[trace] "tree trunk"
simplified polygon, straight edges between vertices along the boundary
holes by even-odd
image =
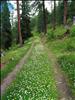
[[[66,29],[66,32],[64,34],[65,36],[69,34],[70,34],[70,30],[68,25],[67,24],[67,1],[69,0],[64,0],[64,25]]]
[[[20,24],[20,19],[19,6],[19,0],[17,0],[17,10],[18,22],[18,28],[19,38],[20,46],[22,46],[22,37]]]
[[[45,7],[44,1],[45,2],[44,0],[43,1],[43,12],[44,24],[44,34],[48,33],[47,32],[47,27],[46,18]]]
[[[53,30],[55,30],[56,26],[56,0],[54,0],[54,13],[53,24]]]
[[[49,19],[51,20],[50,24],[52,29],[53,25],[53,20]],[[50,2],[51,6],[51,12],[52,14],[52,10],[53,4],[52,6],[52,1],[50,0],[51,4]],[[52,19],[52,16],[51,17]]]
[[[64,21],[63,22],[66,27],[67,21],[67,0],[64,0]]]

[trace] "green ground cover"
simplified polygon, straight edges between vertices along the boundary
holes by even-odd
[[[52,50],[55,55],[56,53],[56,56],[60,56],[60,55],[74,53],[75,51],[75,37],[67,37],[62,39],[58,39],[54,40],[56,39],[52,40],[48,40],[47,43],[48,47]]]
[[[58,100],[57,97],[58,97],[58,93],[56,89],[56,84],[54,78],[53,71],[51,66],[51,62],[49,61],[47,53],[44,49],[43,44],[42,46],[38,39],[36,39],[36,44],[34,48],[33,49],[32,54],[28,61],[23,67],[22,69],[18,74],[15,80],[14,81],[8,88],[3,96],[2,100],[14,100],[12,99],[17,100]]]
[[[54,39],[56,38],[52,39],[49,39],[49,36],[47,42],[46,41],[46,46],[54,53],[57,58],[60,65],[60,66],[65,73],[66,76],[68,77],[69,85],[70,86],[73,93],[74,95],[75,93],[75,36],[74,38],[75,34],[74,36],[75,32],[75,26],[72,26],[71,31],[72,32],[71,35],[68,36],[61,39]],[[60,31],[58,33],[59,35],[61,30],[61,35],[62,33],[61,28],[59,28]],[[63,31],[65,30],[63,29],[62,29]],[[56,32],[55,34],[57,34]]]
[[[66,55],[63,56],[59,58],[59,63],[61,66],[61,67],[65,73],[66,73],[69,80],[68,80],[70,88],[71,88],[74,95],[75,95],[75,52],[74,54]]]
[[[1,72],[1,80],[3,80],[8,74],[10,72],[14,69],[16,65],[20,60],[27,52],[29,48],[30,48],[32,43],[32,39],[29,39],[29,40],[25,42],[24,46],[20,48],[17,46],[16,46],[9,50],[4,54],[6,55],[1,58],[1,63],[6,63],[3,67],[2,65]]]

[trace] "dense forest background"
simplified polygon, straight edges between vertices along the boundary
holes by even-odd
[[[0,50],[0,56],[1,64],[0,62],[1,80],[1,96],[2,100],[75,100],[75,0],[23,0],[1,0],[0,9],[0,23],[1,21],[0,28],[1,33],[0,40],[1,47]],[[45,6],[48,1],[48,7]]]
[[[1,28],[0,26],[1,32],[1,47],[5,49],[9,49],[13,43],[14,42],[19,43],[20,40],[21,44],[23,44],[25,40],[33,35],[38,33],[39,34],[43,33],[45,34],[49,33],[49,29],[53,30],[51,31],[55,30],[56,27],[61,25],[65,27],[70,28],[73,24],[73,20],[75,20],[75,1],[73,0],[63,0],[57,1],[57,2],[56,4],[56,0],[52,1],[50,1],[51,9],[50,7],[51,11],[50,13],[45,7],[45,3],[46,1],[42,0],[44,1],[37,0],[39,1],[34,0],[36,1],[26,1],[22,0],[22,4],[20,6],[16,4],[17,5],[17,9],[16,9],[18,13],[21,9],[22,12],[20,16],[18,16],[18,20],[14,20],[16,21],[13,23],[13,16],[11,19],[11,24],[10,21],[10,15],[9,6],[11,6],[11,4],[9,2],[5,1],[1,1],[1,9],[2,9],[0,13],[1,17]],[[35,13],[31,13],[31,8],[34,12]],[[20,27],[19,24],[19,20],[20,22]],[[21,33],[19,36],[20,31]],[[20,29],[17,28],[19,27]]]

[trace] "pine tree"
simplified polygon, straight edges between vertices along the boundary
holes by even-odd
[[[45,35],[47,31],[46,29],[43,28],[47,27],[46,28],[48,27],[44,25],[44,18],[43,14],[44,16],[43,12],[42,5],[41,8],[39,10],[37,22],[37,30],[40,34],[42,31]],[[46,23],[47,25],[50,21],[50,17],[49,19],[50,16],[49,13],[47,9],[45,9],[46,19]],[[45,31],[46,31],[46,32],[45,33]]]
[[[30,19],[29,14],[30,10],[29,1],[25,0],[27,1],[23,0],[22,1],[22,12],[21,19],[22,17],[21,22],[21,29],[23,41],[24,44],[24,40],[31,36],[30,22]]]
[[[10,45],[11,47],[12,39],[11,27],[10,20],[10,11],[9,13],[8,5],[7,1],[1,1],[2,4],[3,2],[2,7],[2,14],[1,18],[2,16],[1,23],[2,26],[0,27],[2,28],[1,33],[1,47],[5,49],[9,49]]]
[[[69,7],[70,11],[69,9],[69,15],[72,20],[73,20],[73,16],[75,16],[75,1],[73,0],[71,0],[71,3]]]
[[[43,17],[43,12],[42,8],[43,7],[39,8],[39,10],[37,22],[37,30],[39,33],[44,32],[44,28]]]
[[[45,6],[45,0],[39,1],[41,0],[35,0],[33,4],[32,5],[33,8],[35,8],[35,11],[38,11],[38,22],[37,20],[38,23],[37,28],[38,32],[43,32],[45,35],[47,32],[47,21],[46,16],[47,18],[46,13],[45,9],[46,11]],[[40,19],[40,17],[41,17],[41,18]]]
[[[63,1],[60,0],[58,3],[58,6],[56,8],[56,18],[57,24],[60,24],[58,25],[63,24],[63,19],[64,11],[63,7],[64,9],[64,5]]]

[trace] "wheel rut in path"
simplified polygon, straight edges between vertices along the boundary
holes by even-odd
[[[27,53],[20,61],[16,66],[14,70],[8,74],[9,75],[5,78],[4,79],[2,83],[1,84],[1,88],[0,86],[1,90],[1,97],[3,95],[6,89],[12,82],[16,77],[17,74],[25,63],[27,62],[27,60],[31,54],[33,48],[35,43],[33,42],[31,47]]]
[[[72,94],[70,89],[67,84],[66,79],[63,74],[61,70],[57,61],[57,59],[53,53],[45,46],[44,41],[42,41],[42,43],[44,46],[44,47],[48,54],[48,56],[52,63],[52,67],[54,72],[54,77],[56,81],[57,91],[58,89],[59,95],[58,100],[75,100],[75,97],[72,97]]]

